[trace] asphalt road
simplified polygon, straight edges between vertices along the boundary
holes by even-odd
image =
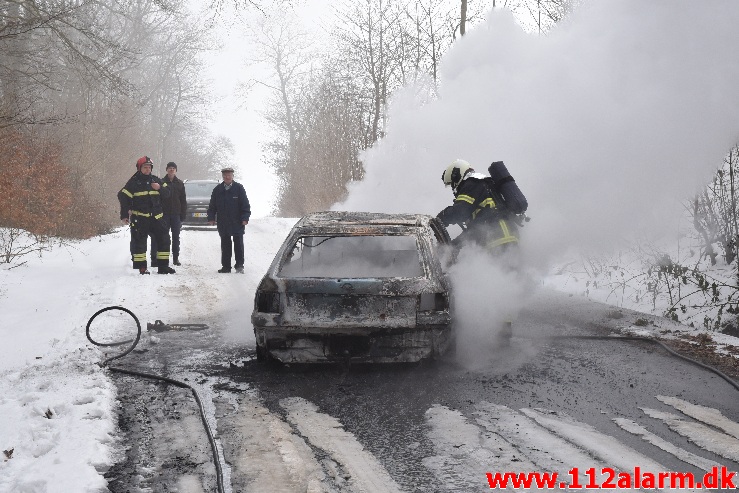
[[[226,464],[227,491],[402,491],[406,492],[489,491],[487,472],[559,471],[562,476],[574,467],[611,467],[619,471],[643,470],[693,472],[698,478],[713,464],[739,472],[739,392],[714,373],[674,357],[654,343],[568,337],[612,334],[644,315],[621,311],[616,319],[611,307],[544,292],[517,321],[511,346],[501,347],[479,341],[442,361],[394,367],[342,366],[301,367],[266,365],[255,361],[253,348],[221,340],[219,326],[200,331],[175,331],[145,334],[139,347],[117,365],[185,380],[199,388]],[[160,491],[215,491],[215,469],[194,401],[187,390],[130,376],[114,375],[121,401],[120,425],[127,448],[125,457],[107,474],[111,492]],[[668,324],[661,319],[649,318],[652,324]],[[589,478],[580,472],[583,484]]]

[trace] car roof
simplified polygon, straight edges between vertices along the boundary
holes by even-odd
[[[397,214],[362,212],[336,211],[324,211],[320,212],[311,213],[301,218],[295,226],[297,228],[308,228],[338,226],[338,225],[347,226],[419,226],[428,225],[432,219],[432,216],[421,214],[409,214],[405,213]]]

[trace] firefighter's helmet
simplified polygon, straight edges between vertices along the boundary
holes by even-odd
[[[146,164],[147,164],[153,167],[153,163],[149,157],[148,156],[144,156],[140,158],[139,158],[136,163],[137,170],[140,171],[142,166]]]
[[[467,173],[474,171],[471,166],[467,161],[461,159],[457,159],[445,169],[442,175],[442,180],[446,186],[451,186],[455,191],[459,184]]]

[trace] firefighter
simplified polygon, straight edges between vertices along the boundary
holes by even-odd
[[[467,241],[475,242],[492,254],[497,255],[516,247],[519,241],[517,224],[512,221],[513,215],[507,209],[502,197],[491,184],[490,178],[475,171],[467,161],[457,159],[443,171],[442,180],[446,186],[451,186],[454,196],[453,205],[446,207],[436,216],[447,226],[458,223],[464,230],[453,242],[458,248]]]
[[[437,216],[445,225],[458,224],[463,228],[463,232],[451,242],[457,250],[466,243],[471,242],[478,244],[492,255],[504,257],[510,268],[516,268],[517,250],[519,241],[517,224],[512,221],[515,215],[506,208],[505,201],[488,176],[476,172],[467,161],[456,159],[443,171],[442,180],[446,186],[451,186],[454,196],[453,205],[446,207]],[[497,334],[497,343],[504,346],[509,345],[511,340],[513,315],[509,313]]]
[[[143,156],[137,160],[136,165],[137,171],[118,193],[121,220],[131,228],[131,249],[133,268],[139,270],[140,274],[149,274],[147,267],[147,244],[149,236],[155,239],[157,247],[157,265],[159,274],[174,274],[175,270],[169,267],[170,247],[170,238],[162,220],[163,215],[161,201],[161,197],[168,197],[171,192],[168,186],[157,177],[151,174],[153,165],[149,157]]]

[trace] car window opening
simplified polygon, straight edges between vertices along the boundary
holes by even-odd
[[[279,276],[284,277],[356,278],[409,277],[418,277],[423,275],[416,238],[408,235],[390,236],[302,236],[298,238],[279,271]]]

